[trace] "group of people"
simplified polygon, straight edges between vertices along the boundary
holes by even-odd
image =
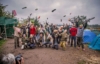
[[[73,44],[74,44],[75,49],[77,45],[79,49],[81,45],[83,51],[84,49],[85,51],[84,46],[82,42],[83,38],[82,39],[83,35],[83,32],[86,27],[86,24],[81,24],[79,25],[78,23],[71,25],[66,24],[66,25],[64,24],[63,26],[59,26],[51,24],[45,23],[47,24],[42,25],[41,23],[38,27],[36,24],[36,26],[32,23],[27,25],[22,25],[20,28],[19,25],[15,26],[14,27],[14,40],[15,48],[20,47],[19,44],[20,46],[20,42],[21,44],[21,49],[26,49],[28,48],[33,49],[37,47],[50,47],[57,50],[61,47],[63,50],[66,50],[66,46],[67,42],[72,48]]]
[[[17,47],[21,47],[21,49],[33,49],[37,47],[43,48],[41,47],[47,47],[52,48],[58,50],[60,48],[65,51],[67,46],[66,45],[66,44],[70,45],[70,47],[74,46],[75,48],[77,47],[79,49],[81,45],[83,51],[84,49],[85,51],[84,47],[83,40],[82,36],[83,38],[83,32],[87,25],[88,24],[80,24],[80,25],[77,23],[72,25],[68,25],[66,24],[65,26],[65,24],[62,26],[52,25],[54,24],[49,25],[47,22],[45,25],[40,24],[39,26],[35,26],[35,25],[31,23],[31,24],[26,25],[22,25],[20,28],[19,25],[17,25],[13,27],[14,29],[14,42],[15,50]],[[1,56],[0,57],[2,57],[2,62],[0,59],[1,64],[24,64],[24,60],[22,55],[20,54],[19,54],[15,56],[13,54],[9,53],[10,54],[5,54],[4,56],[4,54]]]

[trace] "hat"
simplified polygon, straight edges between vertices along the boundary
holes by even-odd
[[[54,32],[58,32],[58,30],[54,30]]]
[[[83,27],[83,24],[80,24],[81,27]]]

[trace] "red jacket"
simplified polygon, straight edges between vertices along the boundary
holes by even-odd
[[[36,33],[36,28],[34,27],[32,28],[30,28],[30,34],[35,35]]]
[[[73,27],[71,29],[70,27],[70,32],[71,36],[76,36],[77,32],[77,28]]]

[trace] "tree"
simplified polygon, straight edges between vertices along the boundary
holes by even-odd
[[[34,25],[40,26],[39,25],[39,21],[36,16],[34,23]]]
[[[4,9],[8,6],[4,6],[4,5],[0,3],[0,17],[4,15]]]
[[[3,17],[12,18],[13,17],[11,13],[9,11],[5,11],[5,8],[9,5],[6,5],[0,4],[0,17],[5,16]]]
[[[91,22],[89,21],[95,18],[96,17],[88,18],[87,20],[87,17],[83,15],[84,16],[76,16],[70,19],[69,21],[70,21],[74,24],[75,24],[81,25],[79,24],[87,25],[89,23],[87,22]],[[76,26],[77,26],[78,25],[76,25]]]

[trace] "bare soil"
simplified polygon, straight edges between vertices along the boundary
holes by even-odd
[[[3,45],[3,50],[8,53],[13,53],[15,55],[19,54],[17,53],[22,53],[23,56],[25,61],[25,64],[100,64],[100,52],[98,51],[96,51],[89,49],[87,45],[85,45],[85,49],[87,50],[83,51],[80,49],[76,49],[78,48],[71,47],[68,45],[67,44],[66,51],[64,51],[60,48],[59,50],[55,50],[51,48],[47,48],[43,47],[45,48],[41,48],[31,49],[21,50],[21,48],[14,49],[14,40],[12,39],[8,39],[4,46]]]

